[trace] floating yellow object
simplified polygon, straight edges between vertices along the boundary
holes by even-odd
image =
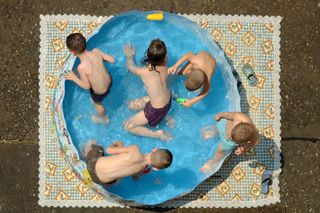
[[[90,188],[91,187],[93,186],[93,181],[90,175],[88,170],[84,170],[83,173],[84,180]]]
[[[154,20],[158,21],[163,20],[164,16],[164,14],[162,13],[153,13],[155,14],[150,14],[145,17],[149,20]]]

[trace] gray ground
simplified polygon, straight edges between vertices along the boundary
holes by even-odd
[[[283,16],[281,32],[281,57],[282,137],[292,140],[282,142],[282,151],[285,161],[282,173],[280,177],[281,195],[281,203],[262,208],[248,209],[227,209],[222,211],[227,212],[320,212],[319,192],[320,176],[319,162],[320,148],[320,141],[313,143],[307,140],[299,140],[291,137],[319,137],[320,123],[320,107],[319,103],[320,93],[320,23],[320,1],[303,1],[299,0],[285,1],[231,0],[193,1],[189,0],[173,1],[121,1],[87,0],[79,1],[67,0],[45,1],[29,0],[0,0],[0,39],[1,43],[0,62],[0,162],[0,212],[103,212],[107,211],[128,212],[128,209],[101,209],[41,208],[37,205],[38,173],[38,125],[38,73],[39,51],[39,14],[66,14],[113,15],[130,10],[161,10],[179,13],[229,14]],[[200,209],[178,209],[169,211],[176,212],[196,212]],[[220,212],[220,209],[201,209],[205,212]],[[138,212],[143,211],[136,209],[131,211]]]

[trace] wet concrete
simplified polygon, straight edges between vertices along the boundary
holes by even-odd
[[[301,1],[297,0],[271,1],[245,0],[241,1],[233,0],[198,1],[194,0],[164,1],[123,1],[85,0],[80,2],[72,0],[58,0],[54,1],[46,0],[0,0],[0,39],[1,43],[0,62],[0,140],[7,140],[0,143],[0,160],[1,170],[0,181],[2,185],[0,189],[0,212],[83,212],[116,211],[123,212],[128,210],[114,209],[98,210],[88,209],[58,209],[40,208],[37,204],[37,180],[38,154],[36,145],[29,141],[35,141],[38,136],[38,96],[39,30],[39,14],[82,14],[102,16],[113,15],[133,9],[146,10],[162,10],[180,13],[227,14],[283,16],[281,32],[281,67],[282,127],[282,137],[319,137],[320,121],[320,107],[319,103],[320,93],[320,24],[320,1]],[[269,207],[246,210],[226,210],[226,212],[293,212],[319,212],[319,156],[320,142],[312,143],[305,141],[283,141],[282,151],[285,157],[285,164],[283,173],[280,178],[282,202]],[[217,212],[221,210],[205,210],[204,212]],[[17,145],[17,140],[22,142]],[[198,210],[187,210],[193,212]]]

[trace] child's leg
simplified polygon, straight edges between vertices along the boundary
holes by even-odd
[[[202,138],[205,140],[212,138],[218,135],[218,130],[217,126],[207,126],[203,128],[202,127],[201,134]]]
[[[105,115],[105,110],[102,104],[103,103],[95,103],[96,111],[98,112],[99,116],[104,117]]]
[[[214,157],[206,162],[201,168],[200,171],[204,173],[206,173],[213,169],[215,167],[216,167],[219,162],[225,157],[225,153],[222,149],[221,144],[219,144],[216,152],[214,155]]]
[[[132,110],[139,110],[143,109],[148,101],[150,101],[150,98],[147,96],[137,99],[131,100],[128,105],[128,108]]]
[[[146,124],[148,124],[148,122],[147,118],[146,118],[143,110],[141,111],[132,117],[128,119],[125,123],[124,128],[128,131],[134,134],[142,136],[154,138],[158,138],[161,140],[162,140],[166,141],[171,139],[171,136],[166,133],[162,130],[153,131],[145,127]]]
[[[165,118],[166,122],[166,123],[170,128],[174,128],[175,126],[175,121],[173,117],[167,115]]]
[[[102,104],[103,103],[94,103],[96,110],[97,111],[99,116],[93,115],[92,118],[94,122],[99,123],[105,123],[105,124],[109,122],[109,120],[107,116],[106,115],[105,110]]]

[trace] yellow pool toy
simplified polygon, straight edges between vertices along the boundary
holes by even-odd
[[[163,20],[164,16],[164,14],[162,13],[152,13],[154,14],[150,14],[145,17],[149,20],[159,21]]]
[[[91,187],[93,186],[93,181],[90,175],[88,170],[84,170],[83,173],[84,180],[90,188]]]

